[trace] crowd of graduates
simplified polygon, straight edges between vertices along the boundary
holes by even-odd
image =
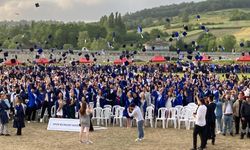
[[[177,69],[182,70],[183,74],[176,74],[169,71],[169,64],[126,65],[107,65],[89,64],[91,65],[57,66],[50,65],[46,66],[40,66],[36,65],[28,67],[29,66],[6,68],[2,67],[0,75],[0,90],[2,93],[0,109],[1,123],[5,123],[8,119],[3,117],[4,111],[15,120],[22,122],[14,126],[24,127],[24,117],[29,121],[38,121],[36,115],[37,110],[41,108],[41,123],[46,109],[48,112],[48,116],[51,117],[51,107],[56,105],[56,117],[61,118],[75,118],[75,113],[80,110],[80,101],[93,102],[96,107],[104,107],[104,105],[119,105],[125,107],[125,110],[132,104],[139,106],[144,114],[148,106],[154,105],[155,109],[155,114],[157,114],[158,109],[163,107],[170,108],[179,105],[187,106],[190,103],[197,103],[196,96],[203,97],[212,95],[214,101],[217,105],[216,110],[216,116],[218,124],[218,128],[225,136],[227,131],[222,129],[222,116],[225,113],[221,106],[225,104],[223,99],[228,99],[232,100],[232,104],[238,99],[238,95],[242,94],[241,99],[246,98],[243,96],[249,96],[250,90],[250,79],[245,76],[241,79],[235,72],[239,72],[233,67],[227,67],[231,68],[223,77],[215,73],[211,66],[204,66],[199,64],[190,66],[179,66],[177,63]],[[227,124],[232,135],[232,124]],[[124,111],[124,116],[131,118],[126,111]],[[245,118],[250,119],[250,115],[248,113]],[[238,123],[242,116],[238,115]],[[237,125],[236,132],[239,133],[239,128]],[[3,105],[3,103],[7,103],[7,107]],[[239,113],[240,108],[237,108],[238,112]],[[9,133],[0,133],[4,135]],[[232,112],[232,115],[236,113]]]

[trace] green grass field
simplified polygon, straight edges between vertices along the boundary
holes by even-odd
[[[188,23],[184,23],[182,22],[180,17],[173,17],[172,23],[170,29],[165,29],[164,25],[157,26],[145,28],[142,30],[145,32],[149,32],[154,29],[158,29],[164,32],[166,32],[170,34],[174,31],[183,31],[183,28],[179,28],[184,24],[188,24],[191,25],[191,24],[195,25],[196,24],[203,23],[209,28],[211,33],[212,33],[217,37],[221,37],[225,35],[235,35],[238,41],[241,41],[242,39],[246,40],[250,40],[250,20],[234,21],[230,21],[230,17],[232,14],[236,9],[227,9],[229,10],[214,11],[200,14],[201,16],[201,20],[197,21],[197,20],[194,15],[189,16],[189,21]],[[197,39],[198,37],[203,31],[199,30],[197,25],[197,30],[190,31],[189,30],[188,35],[185,39],[185,42],[189,42]],[[250,12],[250,9],[237,9],[244,12]]]

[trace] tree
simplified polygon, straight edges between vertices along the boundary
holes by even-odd
[[[64,50],[71,49],[73,49],[73,45],[71,44],[64,44],[63,47]]]
[[[78,48],[82,49],[80,48],[84,47],[89,47],[89,43],[91,42],[87,31],[81,31],[83,32],[79,32],[78,43],[77,42]]]
[[[97,39],[95,39],[91,44],[91,49],[93,50],[97,50],[108,49],[107,41],[105,39],[101,38]]]
[[[234,47],[235,49],[235,46],[237,42],[236,37],[233,35],[226,35],[222,37],[221,40],[221,45],[224,46],[224,47],[226,51],[230,51],[231,52]]]
[[[205,33],[201,34],[198,38],[197,41],[198,44],[203,46],[203,49],[201,50],[206,51],[211,51],[214,47],[216,44],[216,37],[211,33]]]
[[[188,13],[184,13],[182,16],[182,22],[189,22],[189,17]]]

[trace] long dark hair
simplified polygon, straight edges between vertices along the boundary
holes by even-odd
[[[80,113],[83,117],[86,113],[87,105],[85,101],[82,101],[81,107],[80,109]]]

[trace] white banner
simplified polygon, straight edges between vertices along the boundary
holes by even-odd
[[[47,130],[56,131],[63,131],[76,132],[80,132],[79,119],[70,119],[54,118],[50,118],[49,121],[48,125]],[[107,129],[107,128],[96,126],[94,126],[94,130],[100,130]]]

